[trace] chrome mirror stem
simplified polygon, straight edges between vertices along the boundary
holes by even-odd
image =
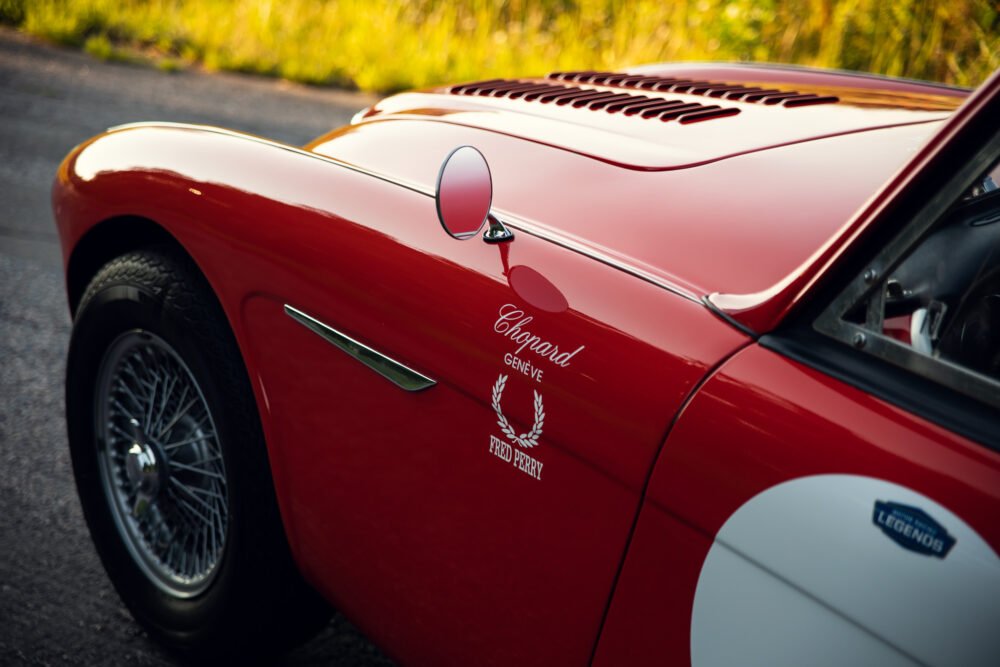
[[[483,240],[488,243],[497,243],[512,241],[515,235],[509,229],[504,226],[502,222],[490,212],[487,217],[488,226],[483,235]]]

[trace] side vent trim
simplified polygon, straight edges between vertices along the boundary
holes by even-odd
[[[411,392],[417,392],[434,386],[436,381],[418,372],[315,318],[285,303],[284,308],[285,313],[294,320],[402,389]]]

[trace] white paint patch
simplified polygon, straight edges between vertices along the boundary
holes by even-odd
[[[691,640],[692,665],[840,666],[951,665],[994,667],[1000,663],[1000,559],[990,546],[960,518],[929,498],[897,484],[872,478],[846,475],[822,475],[791,480],[760,493],[737,510],[721,528],[703,566],[697,586],[692,615]],[[954,547],[944,559],[913,553],[893,542],[872,521],[875,500],[895,502],[921,508],[957,539]]]

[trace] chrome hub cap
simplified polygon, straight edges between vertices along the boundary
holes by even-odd
[[[121,334],[109,347],[100,364],[95,395],[95,421],[101,481],[115,524],[134,561],[153,583],[175,597],[192,597],[204,591],[213,580],[222,556],[228,531],[228,489],[223,458],[207,403],[189,368],[167,342],[151,333],[137,330]]]
[[[162,455],[158,457],[153,447],[147,444],[142,444],[149,439],[141,433],[139,422],[133,418],[129,421],[135,432],[135,442],[129,449],[125,458],[125,467],[127,479],[136,491],[136,499],[132,512],[133,517],[140,518],[149,510],[150,504],[156,497],[161,487],[165,487],[167,467],[159,465],[159,461],[166,460]]]

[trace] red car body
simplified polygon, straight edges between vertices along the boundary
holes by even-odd
[[[153,123],[116,128],[77,147],[61,166],[52,194],[74,310],[93,271],[117,253],[164,234],[179,243],[203,273],[224,309],[252,383],[288,542],[304,577],[393,657],[411,664],[800,664],[810,654],[821,664],[995,664],[1000,658],[1000,452],[980,438],[780,345],[782,331],[853,272],[903,220],[907,198],[970,143],[965,138],[997,104],[998,78],[974,94],[940,86],[831,72],[752,66],[645,67],[616,77],[579,73],[522,82],[528,91],[555,85],[690,103],[703,117],[652,118],[510,95],[511,83],[492,82],[397,95],[301,149],[214,128]],[[492,210],[516,235],[511,243],[458,242],[441,231],[434,205],[435,180],[445,156],[460,144],[478,147],[489,162],[494,188]],[[915,555],[887,538],[872,502],[918,506],[957,539],[947,559]],[[286,306],[339,330],[437,382],[425,391],[405,392],[289,317]],[[733,91],[765,89],[760,100],[696,85],[721,80]],[[690,88],[642,88],[657,79],[693,82]],[[865,353],[834,342],[862,361]]]

